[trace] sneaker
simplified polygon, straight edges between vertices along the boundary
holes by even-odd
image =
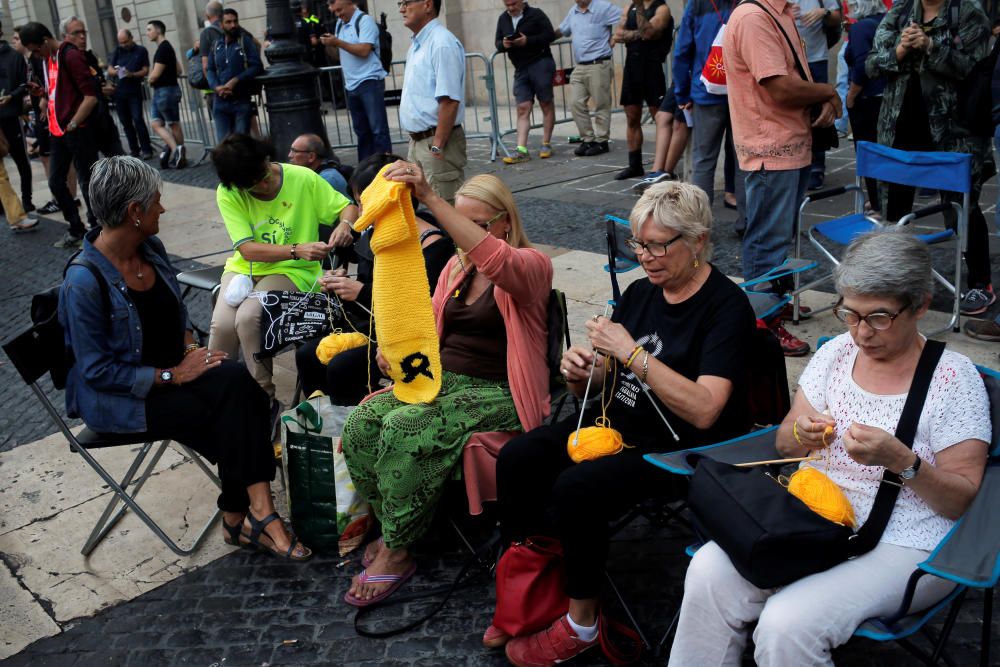
[[[513,638],[497,627],[491,624],[484,633],[482,640],[483,645],[487,648],[494,649],[503,647]]]
[[[971,289],[964,295],[960,305],[960,311],[962,315],[977,315],[985,312],[996,300],[996,296],[991,285],[987,285],[983,287],[976,287]]]
[[[615,180],[623,180],[635,178],[643,176],[645,172],[641,167],[636,168],[629,166],[618,172],[614,177]]]
[[[637,184],[633,186],[632,191],[637,194],[641,194],[652,185],[662,182],[677,180],[676,175],[668,171],[656,171],[650,173]]]
[[[66,232],[63,237],[54,243],[52,247],[66,249],[78,249],[82,247],[83,236],[76,236],[69,232]]]
[[[514,164],[518,164],[530,161],[530,155],[526,152],[522,152],[518,150],[510,157],[505,157],[501,160],[506,164],[510,165]]]
[[[61,211],[60,205],[55,200],[51,200],[36,211],[40,214],[44,214],[46,215],[55,213]]]
[[[532,635],[511,639],[506,645],[506,656],[511,663],[520,667],[547,667],[564,662],[574,657],[598,644],[598,636],[588,643],[580,640],[569,625],[567,618],[564,614],[548,628]]]
[[[786,357],[799,357],[808,354],[810,350],[809,344],[801,340],[792,334],[781,324],[780,318],[775,324],[769,327],[773,333],[777,336],[783,352]]]
[[[13,232],[18,233],[37,230],[39,223],[37,219],[25,218],[20,221],[11,225],[10,228]]]
[[[604,141],[602,142],[591,142],[590,146],[584,154],[586,156],[594,156],[610,152],[609,151],[609,141]]]
[[[583,141],[574,151],[574,155],[579,156],[585,156],[590,149],[591,146],[596,144],[593,142]]]
[[[965,322],[964,327],[965,334],[975,339],[994,342],[1000,341],[1000,323],[995,320],[970,320]]]
[[[159,155],[159,163],[161,169],[165,169],[169,168],[171,153],[169,149],[165,148]]]
[[[153,153],[151,149],[145,149],[141,151],[140,156],[139,156],[141,160],[148,160],[153,157]]]
[[[171,157],[170,166],[175,169],[180,169],[185,167],[187,163],[186,158],[186,149],[184,145],[179,145]]]
[[[550,158],[552,155],[552,149],[550,144],[543,143],[541,149],[539,153],[539,158],[544,159]]]
[[[820,189],[823,187],[825,178],[824,173],[820,171],[812,171],[810,174],[808,184],[807,186],[809,191],[815,191]]]

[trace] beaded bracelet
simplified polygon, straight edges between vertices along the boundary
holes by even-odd
[[[198,345],[194,343],[193,343],[186,345],[184,349],[184,356],[186,356],[192,352],[198,349]]]
[[[636,345],[631,352],[627,360],[624,364],[626,368],[630,368],[632,363],[637,357],[640,352],[643,351],[643,347],[640,345]]]

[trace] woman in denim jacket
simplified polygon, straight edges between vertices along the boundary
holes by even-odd
[[[59,319],[66,332],[66,344],[77,359],[66,381],[67,414],[81,418],[93,431],[115,433],[148,433],[150,439],[171,439],[183,443],[218,465],[222,488],[217,506],[224,512],[224,540],[235,546],[249,545],[290,560],[306,560],[312,553],[288,534],[274,509],[269,486],[275,471],[270,439],[268,397],[242,365],[228,360],[226,354],[196,345],[173,269],[157,234],[163,207],[160,202],[160,174],[137,158],[118,156],[100,160],[93,166],[90,184],[91,206],[101,226],[85,236],[81,257],[98,269],[103,281],[85,266],[71,265],[67,271],[59,300]]]

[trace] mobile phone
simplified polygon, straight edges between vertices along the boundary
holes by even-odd
[[[504,39],[511,41],[515,40],[517,38],[517,34],[516,32],[505,36]]]

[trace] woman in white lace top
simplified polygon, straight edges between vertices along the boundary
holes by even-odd
[[[757,665],[832,665],[831,650],[847,641],[862,621],[897,610],[910,574],[937,544],[974,498],[983,475],[991,433],[988,398],[982,380],[969,358],[946,350],[935,369],[919,421],[912,451],[893,436],[925,341],[917,326],[929,307],[933,285],[929,252],[924,244],[904,233],[882,232],[861,237],[849,246],[834,276],[841,299],[834,312],[849,330],[819,349],[802,375],[792,407],[777,434],[777,450],[791,458],[821,452],[825,462],[818,466],[846,492],[861,526],[871,510],[884,469],[906,477],[891,518],[876,548],[864,555],[781,588],[759,589],[742,578],[716,543],[705,544],[689,566],[678,629],[670,665],[739,665],[751,623],[758,622],[753,634]],[[938,601],[954,585],[935,577],[922,578],[911,609],[916,611]],[[822,442],[827,425],[835,432]]]

